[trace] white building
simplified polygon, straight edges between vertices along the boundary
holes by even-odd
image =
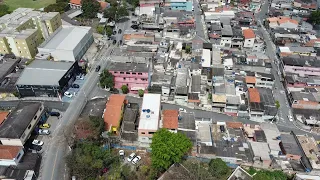
[[[138,129],[138,141],[142,143],[150,144],[152,141],[152,137],[154,133],[158,130],[159,126],[159,122],[161,115],[161,95],[159,94],[145,94],[143,98],[142,106],[140,114],[140,117]]]
[[[252,48],[254,45],[255,38],[255,34],[253,30],[251,29],[244,29],[243,31],[243,35],[245,40],[244,43],[244,47],[247,48]]]
[[[56,61],[72,61],[72,62],[80,60],[91,45],[94,41],[92,33],[92,27],[76,26],[64,26],[55,32],[53,36],[52,36],[42,44],[38,48],[39,53],[37,54],[36,58],[41,59],[48,59],[48,56],[52,57]]]
[[[211,51],[208,49],[203,49],[202,52],[201,66],[204,68],[210,68],[211,66]]]

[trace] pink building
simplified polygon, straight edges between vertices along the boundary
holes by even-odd
[[[148,75],[149,69],[147,64],[129,63],[112,63],[109,67],[109,72],[113,74],[115,83],[115,88],[121,88],[122,85],[127,85],[130,91],[130,93],[137,93],[139,89],[146,91],[149,84],[148,81]]]

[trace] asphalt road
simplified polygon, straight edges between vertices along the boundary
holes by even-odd
[[[203,11],[199,8],[200,6],[199,1],[197,0],[193,0],[194,12],[195,21],[196,28],[195,26],[196,33],[195,37],[192,40],[192,48],[193,50],[202,49],[203,46],[202,45],[203,42],[208,42],[206,32],[203,30],[207,27],[206,26],[203,21],[201,16],[202,12]]]
[[[70,103],[69,107],[64,114],[62,118],[58,127],[52,135],[48,151],[44,154],[40,171],[41,173],[39,179],[54,180],[58,180],[67,179],[66,174],[67,176],[66,169],[65,158],[69,151],[68,145],[66,140],[65,135],[71,134],[72,128],[75,122],[79,116],[86,103],[88,99],[87,95],[91,93],[92,89],[97,86],[98,81],[99,77],[98,72],[92,71],[87,75],[86,80],[82,88],[79,92],[75,99]],[[102,70],[105,68],[109,60],[109,55],[113,48],[113,47],[106,49],[102,49],[98,57],[98,61],[95,62],[95,66],[100,65]]]
[[[50,109],[56,109],[60,111],[66,111],[67,107],[68,109],[69,103],[62,102],[56,101],[40,101],[44,103],[44,106]],[[17,106],[18,104],[21,100],[17,100],[15,101],[0,101],[0,109],[10,109]],[[28,101],[30,101],[29,99]]]

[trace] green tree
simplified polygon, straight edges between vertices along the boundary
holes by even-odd
[[[104,130],[104,121],[102,117],[92,116],[89,117],[90,121],[90,124],[94,132],[93,135],[95,135],[95,137],[99,137]]]
[[[253,180],[287,180],[288,178],[288,176],[286,174],[279,170],[273,171],[259,170],[261,171],[259,171],[253,176]]]
[[[118,5],[118,4],[117,0],[108,0],[108,2],[109,2],[111,7],[117,7]]]
[[[138,93],[139,97],[143,97],[144,93],[144,90],[140,89],[139,88]]]
[[[58,12],[62,14],[63,13],[69,9],[69,7],[68,2],[61,2],[63,1],[59,2],[61,1],[58,2],[54,4],[51,4],[44,8],[44,11],[47,12]]]
[[[135,7],[139,6],[139,0],[127,0],[127,4],[128,3],[134,7],[132,8],[137,8]]]
[[[129,91],[129,89],[127,85],[122,85],[121,89],[123,93],[123,94],[127,94]]]
[[[96,179],[99,174],[103,168],[108,168],[114,162],[119,158],[115,156],[114,156],[108,151],[104,150],[99,144],[89,141],[81,141],[83,142],[78,142],[75,147],[76,147],[68,157],[67,155],[66,161],[68,166],[72,172],[72,174],[76,176],[80,179]]]
[[[190,45],[186,45],[185,50],[186,53],[191,53],[191,46]]]
[[[151,156],[152,165],[156,170],[161,171],[165,170],[170,167],[171,164],[178,162],[180,162],[183,156],[191,149],[192,145],[191,141],[184,134],[178,133],[173,133],[169,131],[166,129],[159,129],[154,135],[152,139],[151,147],[152,151]]]
[[[114,86],[114,77],[106,68],[100,75],[99,79],[100,85],[101,87],[106,88],[113,88]]]
[[[113,30],[110,26],[106,26],[105,31],[107,35],[107,36],[111,36],[113,32]]]
[[[320,23],[320,10],[316,10],[318,11],[313,11],[310,16],[309,21],[314,25],[319,25]]]
[[[110,8],[106,8],[104,12],[104,17],[107,18],[114,20],[115,20],[115,17],[117,13],[117,7],[115,6],[111,6]]]
[[[4,16],[5,15],[10,13],[9,8],[6,4],[2,3],[1,5],[0,3],[0,17]]]
[[[96,29],[97,33],[104,35],[105,31],[105,30],[104,26],[100,25],[98,25]]]
[[[217,159],[212,159],[209,164],[209,168],[208,170],[212,176],[218,179],[227,179],[231,172],[231,170],[221,158],[215,158]]]
[[[116,19],[117,17],[117,20],[129,15],[129,13],[126,6],[120,6],[119,8],[118,6],[117,14]]]
[[[275,117],[278,113],[280,106],[280,104],[278,100],[275,101],[275,106],[277,110],[277,112],[272,119],[275,119]]]
[[[100,8],[100,5],[98,1],[94,0],[82,0],[81,2],[82,6],[81,9],[83,12],[82,16],[83,15],[86,19],[87,18],[91,19],[96,17],[96,15]]]

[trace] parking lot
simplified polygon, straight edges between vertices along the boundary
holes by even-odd
[[[62,101],[63,102],[70,102],[74,97],[78,95],[78,93],[83,85],[86,79],[85,75],[84,77],[83,75],[83,79],[81,79],[77,78],[74,82],[73,85],[75,84],[79,85],[79,88],[75,88],[71,87],[66,91],[69,92],[72,96],[73,97],[68,97],[64,95],[63,94]]]
[[[124,150],[125,154],[123,158],[121,158],[122,160],[122,165],[128,165],[133,169],[131,170],[135,170],[135,168],[142,166],[151,166],[150,153],[149,153],[144,150],[135,150],[137,151],[129,150]],[[131,163],[133,162],[128,161],[128,157],[132,154],[130,153],[135,153],[136,156],[140,156],[141,158],[141,160],[136,164]],[[119,151],[122,149],[115,149],[118,155],[119,155]]]

